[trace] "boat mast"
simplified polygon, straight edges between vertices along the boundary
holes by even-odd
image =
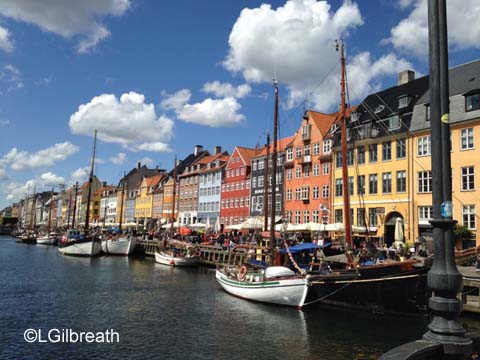
[[[31,220],[32,228],[33,232],[35,232],[36,222],[36,192],[34,187],[34,189],[32,203],[32,211]]]
[[[270,261],[272,265],[274,262],[274,251],[275,229],[275,219],[276,197],[277,156],[278,117],[278,83],[275,78],[273,81],[275,97],[274,118],[273,148],[272,155],[272,178],[271,193],[272,195],[270,221],[270,241],[269,246],[271,254],[271,258]],[[268,157],[266,166],[268,167]],[[268,193],[264,195],[268,197]],[[269,179],[264,180],[269,182]]]
[[[346,95],[346,80],[345,75],[346,71],[345,67],[344,44],[342,40],[336,42],[336,47],[337,51],[340,51],[341,61],[341,143],[342,165],[343,196],[344,208],[345,239],[346,246],[351,249],[352,245],[350,215],[349,190],[348,175],[347,152],[346,125],[347,118],[346,115],[346,103],[345,99]]]
[[[122,229],[123,211],[123,207],[125,191],[126,181],[127,183],[126,174],[124,170],[124,174],[122,188],[121,205],[120,209],[119,228],[120,233]]]
[[[94,141],[90,172],[89,177],[88,185],[87,202],[86,214],[85,225],[84,234],[86,238],[88,234],[89,225],[90,205],[90,203],[92,186],[93,182],[93,178],[94,164],[95,156],[96,144],[97,130],[95,130],[94,135]]]
[[[266,152],[266,158],[264,174],[264,226],[264,230],[267,231],[268,229],[268,198],[269,180],[268,182],[269,176],[269,155],[270,137],[268,133],[267,135]]]
[[[176,171],[177,163],[177,159],[176,154],[174,160],[173,179],[173,199],[172,214],[170,230],[170,235],[172,239],[173,237],[173,233],[175,214],[175,207],[176,187],[176,179],[177,175]]]
[[[50,232],[51,220],[51,216],[53,200],[54,189],[52,188],[50,200],[49,215],[48,219],[47,232],[47,236]]]

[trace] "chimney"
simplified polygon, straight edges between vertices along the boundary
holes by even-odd
[[[141,166],[141,162],[138,162],[137,165],[137,169],[140,170]]]
[[[214,149],[214,155],[217,155],[221,153],[221,146],[215,146]]]
[[[410,82],[414,80],[415,78],[415,72],[411,70],[404,70],[398,74],[398,85],[402,85]]]
[[[203,146],[201,145],[196,145],[194,149],[194,155],[197,156],[202,150],[203,152]]]

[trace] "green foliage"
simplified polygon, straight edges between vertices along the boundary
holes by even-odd
[[[454,235],[455,239],[467,239],[471,237],[472,236],[472,232],[470,231],[466,225],[461,225],[457,223],[454,228]]]

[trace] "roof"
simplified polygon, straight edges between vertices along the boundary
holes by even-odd
[[[145,180],[146,186],[151,187],[157,185],[164,175],[162,174],[158,174],[160,175],[156,175],[149,177],[145,178]]]
[[[95,195],[100,195],[105,191],[111,190],[115,190],[116,188],[116,186],[110,185],[106,186],[104,186],[98,189],[95,193]]]
[[[306,115],[307,115],[311,118],[315,125],[319,130],[323,138],[326,135],[330,129],[332,124],[334,123],[337,118],[338,113],[328,114],[318,112],[311,110],[307,110],[305,114]]]
[[[286,137],[278,140],[277,143],[277,151],[284,151],[289,144],[292,143],[295,138],[294,134],[293,136]],[[264,147],[256,149],[255,148],[256,152],[255,155],[251,158],[262,157],[266,156],[267,150],[267,149],[264,145]],[[273,140],[270,144],[270,145],[268,150],[271,155],[273,151]]]
[[[242,159],[247,166],[251,164],[251,160],[256,154],[258,150],[258,149],[249,148],[237,146],[235,148]],[[233,156],[233,153],[232,156],[231,155],[230,160]],[[235,153],[235,152],[236,151],[232,152]]]
[[[145,165],[141,166],[138,166],[129,171],[125,176],[121,178],[118,184],[117,188],[123,187],[123,182],[127,180],[127,185],[126,187],[127,191],[137,189],[144,177],[148,177],[156,175],[163,170],[157,169],[149,169]]]

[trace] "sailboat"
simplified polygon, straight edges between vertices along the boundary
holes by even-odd
[[[37,244],[48,245],[52,245],[56,243],[58,234],[54,232],[50,232],[51,224],[51,213],[54,195],[53,189],[52,189],[50,201],[50,205],[48,218],[48,222],[46,234],[42,236],[37,237]]]
[[[88,185],[86,214],[84,234],[81,234],[79,230],[72,229],[67,231],[66,235],[59,244],[58,251],[61,255],[84,256],[95,256],[100,254],[101,250],[101,246],[100,241],[96,235],[89,234],[89,226],[90,204],[93,181],[93,177],[97,132],[95,129],[94,138],[93,151],[90,171]]]
[[[304,273],[298,274],[289,268],[281,266],[273,266],[275,237],[275,202],[277,154],[278,107],[278,83],[274,80],[275,105],[274,112],[274,131],[272,161],[273,166],[272,183],[272,197],[269,245],[270,249],[270,265],[266,269],[254,270],[249,270],[246,266],[238,267],[228,267],[216,269],[216,279],[225,291],[238,297],[254,301],[278,305],[293,306],[298,308],[302,308],[306,299],[309,287],[309,276]],[[268,168],[268,154],[267,157],[267,163],[266,168]],[[269,195],[265,192],[265,199]],[[266,211],[266,219],[268,216],[268,211]],[[268,179],[264,182],[268,183]]]
[[[157,249],[155,253],[155,261],[161,264],[171,266],[184,267],[197,266],[200,262],[200,253],[192,244],[185,242],[173,240],[173,232],[175,216],[176,181],[177,173],[176,175],[177,161],[176,156],[174,160],[173,181],[173,198],[172,215],[170,224],[170,239],[163,249]]]
[[[332,270],[328,263],[321,263],[318,270],[311,273],[311,290],[307,300],[309,301],[378,312],[411,313],[425,312],[428,297],[427,284],[427,273],[429,269],[420,261],[413,259],[402,260],[388,259],[385,253],[389,250],[379,250],[372,261],[364,262],[355,261],[352,255],[348,249],[352,247],[350,216],[350,210],[347,165],[346,123],[345,84],[346,80],[345,69],[344,45],[341,41],[339,50],[341,55],[342,74],[341,79],[341,108],[342,120],[341,129],[342,161],[345,230],[346,256],[349,263],[343,268]]]
[[[137,238],[130,232],[124,235],[122,232],[123,208],[126,182],[125,174],[124,172],[124,176],[122,186],[121,203],[119,223],[118,234],[110,238],[102,239],[102,251],[107,254],[119,255],[123,255],[127,256],[132,253],[136,245]]]

